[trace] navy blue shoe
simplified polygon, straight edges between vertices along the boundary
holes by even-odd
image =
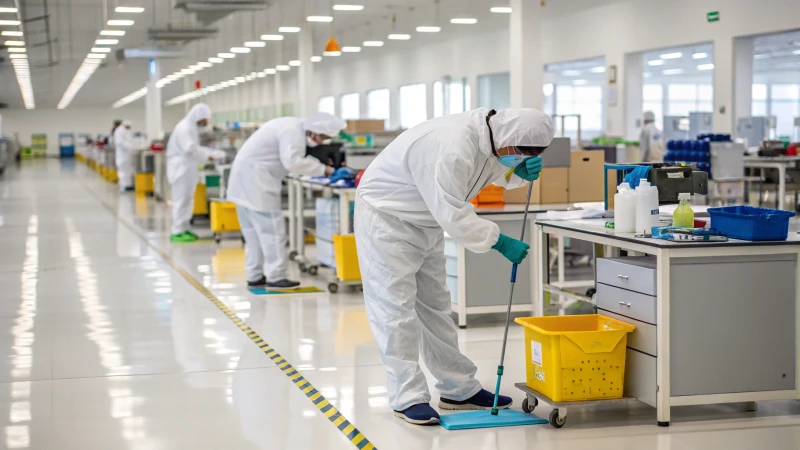
[[[404,420],[409,423],[417,425],[429,425],[438,424],[440,420],[439,414],[428,404],[416,404],[403,411],[395,411],[394,415]]]
[[[445,410],[492,410],[494,401],[494,394],[482,388],[477,394],[466,400],[462,401],[458,401],[447,399],[443,397],[440,399],[439,408]],[[505,409],[511,406],[513,401],[510,397],[499,395],[497,409]]]

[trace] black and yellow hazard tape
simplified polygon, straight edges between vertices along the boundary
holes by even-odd
[[[229,308],[187,271],[183,270],[169,255],[153,244],[135,227],[126,220],[119,216],[113,208],[107,204],[88,187],[83,185],[86,190],[124,226],[137,236],[163,259],[165,263],[178,273],[222,312],[257,345],[314,405],[356,448],[366,450],[377,449],[374,445],[348,420],[293,366],[278,352],[264,341],[260,335],[243,321]]]

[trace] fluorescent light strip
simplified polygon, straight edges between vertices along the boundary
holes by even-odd
[[[648,65],[651,66],[661,66],[665,64],[666,63],[662,60],[658,59],[656,60],[652,60],[648,61]]]
[[[391,40],[408,40],[412,37],[408,34],[390,34],[386,37]]]
[[[361,51],[361,47],[355,46],[345,46],[341,48],[342,53],[343,52],[350,53],[354,53],[359,52]]]
[[[0,34],[0,35],[5,36],[19,37],[23,36],[23,32],[21,31],[2,31]]]
[[[264,73],[268,75],[275,75],[277,72],[277,70],[273,68],[268,68],[264,70]]]
[[[334,4],[332,8],[333,10],[342,11],[360,11],[364,9],[363,5],[341,4]]]
[[[670,59],[677,59],[682,57],[684,55],[680,52],[675,52],[671,53],[661,54],[659,58],[667,60]]]
[[[29,65],[26,58],[12,59],[12,63],[23,100],[26,109],[35,109],[35,103],[30,73]]]
[[[115,45],[119,43],[119,40],[115,39],[98,39],[95,41],[95,45]]]
[[[366,47],[381,47],[385,44],[384,43],[383,41],[370,40],[372,41],[364,41],[362,45]]]
[[[16,40],[8,40],[4,42],[4,45],[9,46],[24,46],[25,44],[25,42],[24,41]]]
[[[333,18],[334,17],[328,16],[309,16],[305,19],[309,22],[332,22]]]
[[[287,26],[282,26],[284,27],[279,27],[278,30],[281,33],[296,33],[301,31],[301,27]]]
[[[115,8],[115,12],[120,13],[140,13],[144,12],[145,8],[141,7],[134,7],[118,6]]]
[[[87,56],[88,59],[94,59],[98,60],[100,59],[104,59],[108,56],[106,54],[98,53],[89,53]]]
[[[111,48],[105,47],[93,47],[90,51],[93,53],[109,53],[111,52]]]
[[[697,52],[692,54],[693,59],[703,59],[707,57],[708,57],[708,53],[704,52]]]
[[[265,35],[261,35],[260,39],[264,41],[279,41],[284,40],[284,36],[279,34],[263,34]]]
[[[59,110],[67,108],[77,94],[85,83],[102,63],[100,60],[86,58],[83,62],[66,90],[57,106]]]
[[[701,71],[713,70],[715,66],[713,65],[715,64],[703,64],[697,66],[697,69]]]
[[[262,41],[248,41],[244,43],[245,47],[260,48],[266,47],[266,43]]]
[[[224,58],[218,57],[210,57],[208,60],[208,62],[216,64],[222,63],[224,62]]]
[[[230,52],[234,53],[243,54],[250,53],[251,49],[247,47],[231,47]]]
[[[312,56],[310,59],[311,62],[320,62],[322,61],[322,57],[320,56]]]
[[[231,59],[236,57],[237,56],[233,53],[228,53],[222,52],[224,53],[218,53],[218,57],[226,59]]]
[[[0,26],[18,26],[22,23],[18,20],[0,20]]]
[[[436,33],[441,31],[441,28],[437,26],[420,26],[416,27],[416,32]]]
[[[496,13],[504,13],[508,14],[512,13],[512,8],[510,7],[491,7],[489,12]]]
[[[10,47],[6,50],[10,53],[26,53],[26,48],[24,47]]]
[[[478,19],[474,18],[454,18],[450,20],[450,23],[455,24],[476,24]]]
[[[290,70],[290,66],[286,65],[277,65],[276,68],[279,71],[288,71]]]
[[[209,68],[213,66],[213,64],[208,62],[198,62],[197,65],[198,66],[202,68]]]
[[[0,13],[17,13],[18,11],[18,9],[14,7],[0,7]]]
[[[301,61],[299,60],[292,60],[288,62],[289,66],[296,67],[301,65]]]
[[[596,66],[598,67],[591,68],[589,71],[592,73],[604,73],[606,72],[606,68],[603,66]]]
[[[127,20],[111,19],[113,20],[108,20],[107,25],[112,26],[130,26],[134,25],[135,22],[132,20]]]
[[[340,51],[324,51],[322,56],[335,57],[342,55]]]
[[[127,32],[123,30],[103,30],[99,32],[101,36],[124,36]]]
[[[11,59],[27,59],[27,55],[23,53],[19,54],[15,53],[13,53],[9,55],[10,60]]]

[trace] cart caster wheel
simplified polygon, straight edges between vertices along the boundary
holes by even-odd
[[[339,287],[338,284],[334,283],[330,283],[328,286],[328,289],[330,293],[335,293],[337,292]]]
[[[222,239],[220,238],[222,237],[216,234],[214,236],[214,241],[218,244],[220,244]]]
[[[660,427],[668,427],[670,426],[670,422],[668,421],[665,422],[659,421],[658,420],[657,425]]]
[[[316,276],[318,273],[318,266],[311,266],[309,267],[308,268],[308,273],[313,276]]]
[[[298,265],[300,271],[304,273],[308,271],[308,267],[303,263],[300,263],[299,266]]]
[[[298,254],[298,252],[293,250],[289,254],[289,259],[294,261]],[[244,236],[243,239],[242,237],[243,241],[244,241]]]
[[[550,413],[549,417],[549,421],[552,427],[559,428],[563,427],[566,422],[566,417],[559,419],[559,413],[558,409],[553,409]]]
[[[534,398],[532,406],[531,404],[528,397],[526,397],[523,401],[521,407],[522,411],[526,413],[532,413],[538,404],[538,399]]]
[[[587,288],[586,295],[588,297],[592,297],[594,296],[596,292],[596,288],[589,288],[588,290]]]

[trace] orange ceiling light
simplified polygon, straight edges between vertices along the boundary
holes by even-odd
[[[332,53],[337,52],[341,52],[341,49],[338,43],[335,39],[334,37],[330,37],[325,47],[324,51],[327,52]]]

